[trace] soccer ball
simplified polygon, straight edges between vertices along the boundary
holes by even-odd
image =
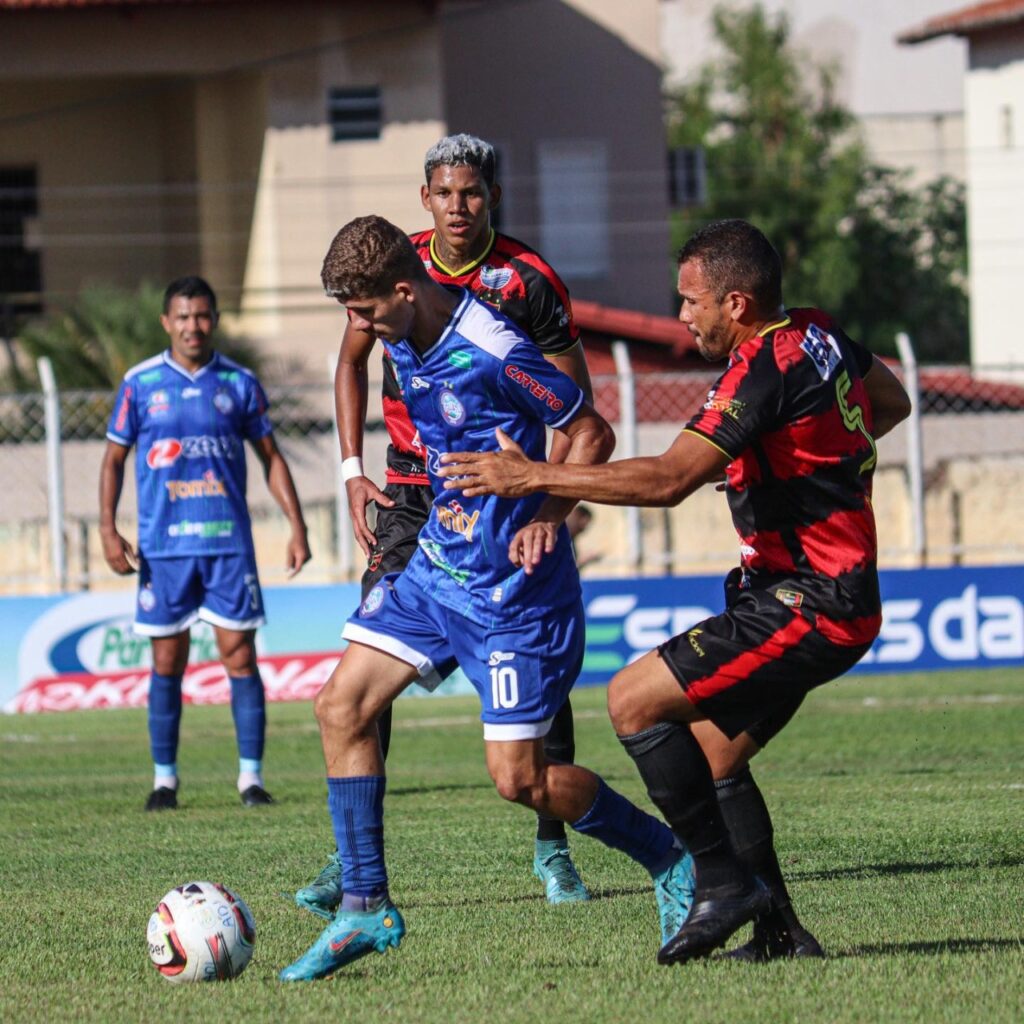
[[[255,939],[255,922],[250,909],[240,897],[222,885],[198,880],[177,887],[165,895],[149,919],[147,937],[150,960],[158,971],[172,983],[231,979],[240,975],[252,958]]]

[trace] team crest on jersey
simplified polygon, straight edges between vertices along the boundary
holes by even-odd
[[[153,610],[158,602],[152,588],[147,586],[140,589],[138,597],[138,602],[140,606],[144,611],[148,612]]]
[[[230,414],[234,408],[234,401],[229,393],[225,389],[220,389],[214,394],[213,403],[215,407],[221,414],[226,415]]]
[[[808,326],[800,347],[809,356],[822,379],[828,381],[833,372],[842,362],[842,356],[836,339],[813,323]]]
[[[461,402],[451,390],[445,389],[440,392],[439,403],[441,414],[448,423],[454,426],[461,425],[465,419],[465,409]]]
[[[480,279],[482,283],[486,288],[500,291],[510,282],[513,276],[513,270],[509,268],[496,268],[489,265],[485,265],[481,268],[480,275]]]
[[[377,585],[368,593],[361,606],[359,614],[363,617],[369,617],[375,614],[381,607],[383,603],[385,594],[383,585]]]

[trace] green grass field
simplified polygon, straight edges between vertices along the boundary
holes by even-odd
[[[276,982],[276,972],[319,934],[319,920],[293,907],[289,894],[320,868],[331,846],[318,737],[308,705],[272,705],[267,779],[278,806],[246,810],[234,792],[233,736],[228,708],[186,708],[180,757],[181,809],[158,816],[141,811],[150,782],[144,711],[0,718],[0,1021],[452,1021],[725,1022],[1024,1022],[1024,670],[846,680],[817,692],[782,736],[759,757],[758,777],[775,819],[777,844],[800,914],[830,952],[830,960],[752,966],[714,960],[668,969],[655,965],[659,933],[649,880],[640,867],[586,838],[574,838],[577,865],[597,897],[590,904],[549,907],[531,872],[532,815],[498,799],[485,774],[475,700],[401,700],[397,706],[385,822],[393,894],[410,928],[400,950],[364,959],[329,981],[289,987]],[[149,965],[145,941],[147,917],[165,890],[194,878],[221,881],[242,894],[254,911],[259,931],[254,962],[235,983],[172,987]],[[644,805],[647,799],[603,712],[604,691],[592,689],[576,693],[578,759]]]

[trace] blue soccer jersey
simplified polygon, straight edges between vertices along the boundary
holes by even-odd
[[[510,562],[507,549],[515,533],[533,518],[546,495],[540,494],[517,500],[488,496],[470,498],[442,488],[440,456],[446,452],[497,450],[495,431],[499,426],[520,445],[531,460],[545,459],[546,426],[562,427],[576,415],[585,400],[580,387],[546,361],[536,346],[511,322],[459,288],[460,301],[439,341],[423,354],[409,341],[387,343],[404,399],[426,455],[426,468],[435,497],[430,516],[419,536],[419,546],[406,571],[426,593],[444,605],[484,625],[506,622],[513,616],[535,618],[578,599],[581,589],[567,529],[560,527],[556,548],[528,575]]]
[[[194,376],[172,359],[167,351],[133,367],[122,381],[106,435],[111,442],[136,449],[139,550],[149,559],[180,556],[251,552],[251,528],[246,499],[246,465],[244,442],[271,434],[267,398],[255,374],[217,352]]]

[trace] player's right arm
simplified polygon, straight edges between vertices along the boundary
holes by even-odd
[[[101,466],[100,477],[100,533],[105,559],[113,571],[121,575],[128,575],[136,570],[138,563],[137,553],[128,540],[116,530],[116,512],[123,485],[125,463],[130,449],[108,439]]]
[[[863,378],[872,412],[872,436],[877,439],[885,435],[911,413],[911,401],[901,382],[876,355]]]
[[[368,360],[376,339],[372,333],[354,328],[351,323],[347,323],[341,344],[335,377],[335,400],[342,459],[361,459],[368,400]],[[390,508],[394,503],[363,473],[358,471],[345,481],[349,507],[355,539],[368,558],[376,539],[366,520],[366,508],[373,501]]]

